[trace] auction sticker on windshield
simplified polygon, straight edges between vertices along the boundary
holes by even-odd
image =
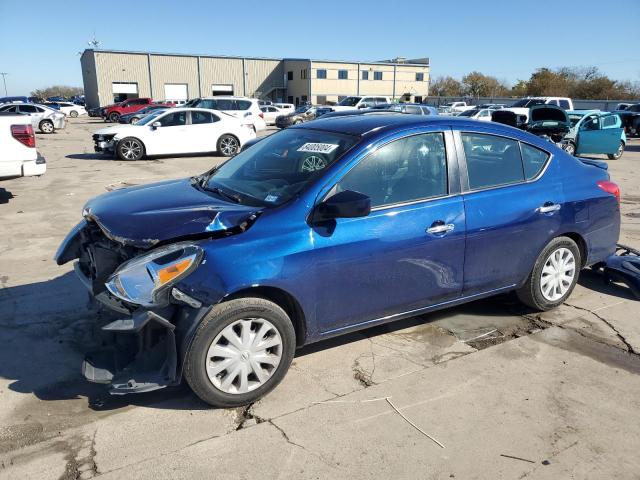
[[[328,154],[332,152],[340,146],[338,144],[318,143],[305,143],[296,151],[303,152],[310,152],[317,153]]]

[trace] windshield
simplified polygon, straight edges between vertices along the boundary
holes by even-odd
[[[163,113],[164,113],[164,110],[157,110],[144,117],[139,121],[138,121],[136,125],[146,125],[153,122],[159,116]]]
[[[546,102],[542,99],[522,99],[518,101],[511,105],[511,107],[530,107],[534,105],[544,104]]]
[[[471,109],[473,110],[467,110],[462,112],[457,116],[464,117],[471,117],[478,113],[479,113],[480,110],[476,109]]]
[[[337,160],[357,142],[359,138],[336,133],[303,129],[287,129],[269,136],[226,162],[211,176],[204,188],[219,193],[226,197],[236,197],[239,202],[258,206],[283,204],[295,196],[323,172],[326,168]]]
[[[195,107],[197,106],[201,99],[199,98],[195,98],[193,99],[188,101],[182,106],[187,107]]]
[[[355,96],[351,97],[347,97],[338,103],[339,106],[356,106],[361,99],[361,97],[358,97]]]

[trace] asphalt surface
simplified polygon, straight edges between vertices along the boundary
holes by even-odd
[[[68,479],[85,478],[317,478],[522,478],[631,479],[640,477],[640,399],[640,328],[637,302],[622,285],[605,285],[597,275],[587,270],[566,305],[541,315],[524,309],[510,294],[360,332],[300,349],[285,380],[273,393],[246,409],[210,409],[184,387],[127,397],[108,397],[103,388],[83,381],[79,369],[83,351],[95,341],[97,327],[106,314],[87,307],[87,295],[68,264],[59,268],[51,258],[61,240],[78,220],[86,199],[115,188],[201,173],[223,159],[209,156],[156,159],[136,162],[115,161],[93,153],[91,132],[105,125],[97,119],[72,119],[66,130],[49,136],[37,134],[38,149],[49,161],[45,176],[0,182],[0,478]],[[622,187],[623,243],[640,248],[640,141],[634,140],[620,161],[609,161],[611,176]]]

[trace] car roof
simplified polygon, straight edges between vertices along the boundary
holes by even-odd
[[[364,136],[373,132],[381,133],[386,131],[390,132],[409,128],[435,125],[452,126],[459,128],[478,126],[479,122],[455,117],[390,114],[381,112],[380,114],[372,114],[341,116],[326,118],[321,117],[313,121],[289,128],[315,129],[360,136]],[[507,135],[513,136],[514,128],[496,123],[490,126],[497,130],[502,130]]]
[[[588,109],[586,110],[566,110],[567,114],[580,115],[596,114],[605,113],[609,113],[607,112],[602,112],[601,110],[593,109]]]

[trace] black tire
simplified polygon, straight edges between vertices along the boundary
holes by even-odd
[[[116,149],[116,154],[119,159],[129,161],[133,161],[142,159],[145,155],[145,148],[143,143],[138,139],[134,137],[126,137],[118,142]]]
[[[620,158],[623,155],[625,146],[623,141],[621,141],[618,150],[613,154],[609,154],[607,155],[610,160],[616,160]]]
[[[523,303],[532,308],[539,311],[546,311],[555,308],[564,302],[571,294],[578,280],[582,263],[581,253],[577,244],[570,237],[557,237],[550,242],[542,251],[538,257],[532,270],[524,285],[516,291],[518,297]],[[564,294],[559,298],[555,300],[550,300],[543,295],[541,284],[542,284],[543,267],[552,254],[562,248],[567,249],[573,254],[575,265],[575,270],[572,283]]]
[[[108,120],[114,123],[118,123],[120,118],[120,114],[116,112],[113,112],[109,115]]]
[[[234,136],[229,134],[224,134],[219,137],[217,143],[216,148],[219,155],[230,157],[235,155],[240,152],[240,143],[238,139]]]
[[[272,302],[261,298],[240,298],[216,305],[204,319],[198,327],[185,361],[184,370],[184,375],[187,382],[196,395],[205,402],[213,406],[226,408],[243,406],[254,402],[271,391],[281,382],[289,368],[295,352],[296,343],[295,332],[291,321],[285,312],[279,306]],[[282,340],[282,355],[279,363],[275,370],[265,382],[257,388],[246,393],[227,393],[216,387],[208,377],[206,365],[209,348],[219,333],[232,323],[242,319],[257,318],[268,320],[277,330]]]
[[[72,118],[77,118],[78,116],[78,112],[76,110],[72,110],[69,115]]]
[[[46,120],[46,119],[41,121],[39,125],[39,129],[42,133],[49,134],[53,133],[55,129],[54,126],[53,122],[50,120]]]
[[[568,153],[573,156],[575,156],[576,148],[576,147],[575,143],[571,142],[569,142],[563,146],[563,149]]]

